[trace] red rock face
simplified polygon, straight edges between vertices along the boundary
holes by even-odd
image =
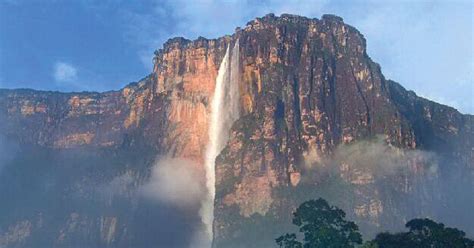
[[[241,97],[241,117],[233,126],[228,144],[216,160],[215,247],[225,247],[247,240],[255,247],[273,245],[273,239],[290,223],[291,211],[301,199],[327,192],[337,199],[350,218],[357,220],[364,232],[397,227],[409,216],[434,214],[427,199],[414,207],[408,202],[398,201],[409,193],[423,195],[416,190],[416,181],[427,173],[427,161],[410,155],[391,157],[395,161],[403,161],[410,169],[410,176],[391,175],[386,181],[380,181],[374,167],[357,167],[352,159],[339,159],[342,147],[371,139],[382,140],[384,151],[401,153],[417,149],[435,152],[454,161],[464,167],[474,169],[474,118],[469,115],[462,115],[454,109],[416,96],[396,83],[385,79],[378,64],[374,63],[366,53],[365,39],[356,29],[344,23],[340,17],[324,15],[321,20],[289,15],[278,17],[268,15],[252,21],[232,35],[213,40],[201,38],[191,41],[181,38],[170,39],[156,54],[153,73],[138,83],[131,84],[119,91],[100,93],[62,93],[25,90],[0,90],[0,132],[21,142],[53,148],[108,147],[114,149],[130,144],[142,143],[153,148],[158,154],[188,159],[202,166],[207,143],[210,107],[219,65],[227,47],[239,40],[240,48],[241,75],[239,88]],[[333,188],[325,186],[326,173],[335,173],[340,175],[340,184]],[[105,222],[115,230],[117,220],[109,217]],[[109,241],[113,239],[110,228],[101,235]],[[282,229],[263,231],[258,228],[269,225]],[[319,166],[327,169],[310,169]],[[401,150],[389,150],[394,146]],[[389,189],[393,189],[393,198]]]
[[[168,147],[173,156],[181,157],[193,160],[203,164],[204,153],[208,139],[208,134],[209,104],[211,101],[222,53],[225,51],[230,39],[210,40],[203,39],[193,42],[181,39],[175,39],[167,42],[164,49],[160,50],[155,59],[154,73],[156,76],[155,81],[157,94],[163,96],[168,103],[167,110],[168,120],[166,134],[166,143],[163,147]]]

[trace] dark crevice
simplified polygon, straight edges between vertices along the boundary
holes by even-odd
[[[372,133],[371,130],[371,120],[370,109],[368,105],[367,101],[363,93],[359,83],[356,77],[355,78],[354,69],[352,65],[351,66],[351,73],[355,83],[357,90],[363,101],[366,109],[367,119],[367,127],[370,135]]]
[[[313,95],[314,85],[312,84],[316,83],[314,81],[314,56],[311,56],[310,63],[310,73],[308,81],[309,81],[309,85],[308,100],[308,107],[312,113],[313,110],[313,100],[311,96]]]
[[[299,96],[299,85],[298,78],[294,76],[293,82],[293,92],[295,111],[294,120],[293,120],[296,126],[297,133],[298,137],[298,139],[300,139],[301,123],[301,114]]]
[[[331,76],[330,74],[328,78],[329,80],[329,84],[331,100],[333,102],[333,106],[330,112],[333,113],[333,127],[331,128],[333,136],[336,140],[339,140],[340,136],[340,124],[341,114],[337,107],[336,84],[336,62],[335,60],[331,60]]]

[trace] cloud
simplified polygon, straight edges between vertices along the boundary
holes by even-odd
[[[474,216],[472,212],[474,201],[472,194],[474,190],[473,175],[473,170],[460,161],[436,152],[430,151],[397,148],[386,143],[382,136],[372,139],[355,141],[351,143],[338,145],[331,156],[320,156],[315,150],[306,154],[301,177],[302,184],[311,186],[310,191],[316,193],[310,197],[322,197],[332,201],[344,209],[350,215],[354,213],[354,203],[361,206],[375,199],[383,202],[382,206],[386,209],[385,214],[396,214],[401,221],[401,212],[390,212],[394,209],[404,209],[407,219],[424,216],[432,218],[451,226],[457,227],[465,231],[470,235],[474,234]],[[362,229],[368,228],[361,221],[358,226]],[[381,212],[380,220],[384,219],[384,213]],[[350,188],[341,187],[350,183]],[[313,187],[316,181],[319,187]],[[350,192],[354,195],[346,195]]]
[[[146,199],[151,201],[173,206],[177,211],[184,210],[197,216],[202,200],[206,197],[207,193],[205,185],[205,176],[204,171],[200,170],[197,164],[189,160],[173,158],[163,158],[156,162],[151,171],[151,176],[147,182],[138,189],[139,193]],[[194,227],[192,232],[188,238],[190,238],[189,248],[196,248],[211,247],[211,245],[205,227],[201,221],[198,223],[186,223]]]
[[[150,202],[162,203],[190,209],[194,208],[198,209],[202,199],[206,196],[205,179],[204,173],[195,162],[183,159],[166,157],[158,159],[151,169],[150,177],[137,185],[137,181],[140,176],[132,170],[128,170],[122,174],[115,177],[110,181],[99,186],[94,189],[99,195],[103,199],[111,202],[114,197],[131,197],[138,196]],[[0,138],[0,149],[2,144]]]
[[[58,82],[73,82],[78,79],[77,75],[77,71],[76,67],[70,64],[63,62],[57,62],[54,66],[53,76],[57,83]]]
[[[356,141],[348,144],[342,144],[337,147],[331,157],[325,157],[321,156],[315,151],[309,151],[305,157],[304,169],[313,174],[312,171],[316,171],[330,173],[337,175],[342,171],[350,172],[351,176],[357,176],[358,173],[368,173],[376,179],[391,175],[397,175],[415,169],[414,166],[421,166],[427,171],[427,175],[433,176],[438,172],[439,160],[438,156],[433,152],[418,150],[403,149],[390,145],[380,136],[372,139]]]
[[[422,165],[430,173],[436,173],[438,169],[438,161],[435,153],[421,150],[406,150],[389,145],[380,136],[374,140],[365,140],[359,141],[345,145],[340,145],[336,150],[334,156],[336,164],[348,166],[351,171],[369,171],[376,177],[380,178],[388,175],[392,175],[409,170],[415,165]]]
[[[150,179],[147,183],[142,186],[139,190],[143,196],[149,199],[167,203],[185,208],[198,206],[203,198],[206,194],[204,183],[205,178],[203,172],[199,170],[196,164],[188,160],[180,159],[165,158],[160,160],[153,166]]]
[[[17,153],[19,149],[18,144],[7,139],[4,135],[0,134],[0,174],[7,164],[14,158]]]
[[[133,198],[136,194],[135,175],[133,171],[130,170],[114,178],[109,182],[102,184],[98,186],[92,186],[93,190],[98,194],[99,198],[103,200],[110,205],[111,205],[114,198],[118,197]]]

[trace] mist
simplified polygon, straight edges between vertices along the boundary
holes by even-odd
[[[344,209],[350,218],[357,220],[354,207],[373,203],[377,208],[369,210],[368,205],[366,213],[363,207],[357,211],[364,216],[365,220],[357,223],[369,236],[385,230],[371,229],[368,226],[381,222],[398,222],[400,224],[386,227],[387,231],[402,230],[406,221],[413,218],[427,217],[465,231],[469,236],[474,237],[474,215],[472,211],[474,207],[474,198],[472,194],[474,190],[474,177],[473,170],[448,155],[431,151],[402,149],[389,144],[381,137],[368,140],[362,140],[346,144],[339,145],[330,156],[323,156],[314,151],[307,153],[304,162],[301,182],[305,184],[317,184],[317,196],[325,198]],[[406,216],[386,214],[393,209],[407,212]],[[347,204],[351,200],[355,205]],[[380,200],[382,205],[377,205]]]
[[[206,233],[206,229],[199,216],[199,211],[202,201],[207,195],[205,184],[205,172],[194,162],[189,160],[164,156],[155,160],[150,169],[149,175],[142,179],[133,171],[127,170],[123,174],[118,175],[108,182],[99,186],[96,190],[103,201],[110,205],[115,205],[118,199],[128,199],[132,202],[137,202],[134,224],[138,230],[142,230],[139,236],[144,242],[138,243],[146,246],[153,244],[169,247],[184,247],[197,248],[210,247],[210,241]],[[148,226],[147,231],[143,234],[143,225]]]
[[[10,161],[15,157],[18,150],[19,149],[17,144],[16,143],[9,140],[3,135],[0,134],[0,174],[1,174],[3,170]]]
[[[148,199],[176,205],[178,207],[199,207],[200,201],[206,196],[205,181],[205,176],[202,170],[199,170],[197,164],[191,161],[183,159],[164,158],[159,160],[153,167],[151,171],[151,175],[149,181],[142,185],[139,190],[142,195]]]
[[[25,228],[24,241],[21,247],[53,247],[61,236],[61,246],[72,247],[149,247],[155,245],[159,247],[193,247],[201,248],[201,233],[205,229],[199,216],[200,198],[205,192],[202,174],[192,162],[165,157],[156,159],[156,152],[152,150],[129,148],[119,151],[104,149],[72,149],[56,150],[32,146],[20,146],[16,150],[12,143],[2,137],[1,150],[1,165],[6,166],[0,174],[0,192],[2,192],[2,206],[0,210],[0,242],[20,242],[16,239],[6,239],[15,228]]]
[[[423,170],[430,176],[434,176],[438,170],[438,156],[433,152],[418,150],[406,150],[395,147],[386,143],[382,138],[379,137],[373,140],[365,140],[356,142],[352,144],[341,145],[336,149],[333,162],[347,167],[347,169],[352,170],[370,171],[377,178],[398,173],[406,172],[406,170],[414,169]],[[413,168],[417,166],[421,168]]]

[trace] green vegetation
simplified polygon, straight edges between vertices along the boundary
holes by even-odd
[[[276,239],[277,244],[281,247],[294,248],[308,247],[321,248],[350,248],[362,243],[362,237],[358,230],[357,225],[353,222],[345,220],[345,212],[334,206],[330,206],[324,199],[320,198],[317,200],[312,200],[305,202],[299,206],[294,214],[293,223],[298,226],[300,231],[304,234],[304,243],[299,242],[297,239],[296,234],[286,234]]]
[[[282,235],[276,239],[277,246],[287,248],[329,248],[333,247],[344,248],[356,247],[367,248],[442,248],[450,247],[455,248],[474,248],[474,241],[466,237],[464,232],[455,228],[446,227],[442,224],[429,219],[414,219],[406,223],[406,226],[410,231],[392,234],[387,232],[378,234],[374,240],[366,242],[362,245],[362,237],[358,230],[358,226],[353,222],[345,220],[345,213],[340,209],[334,206],[330,206],[324,199],[320,198],[316,200],[307,201],[301,204],[294,213],[293,224],[297,225],[304,237],[302,242],[298,239],[298,235],[294,233]]]
[[[393,234],[385,232],[378,234],[372,243],[377,244],[379,248],[406,248],[419,247],[442,248],[446,247],[467,248],[474,248],[474,241],[465,237],[465,233],[455,228],[446,227],[441,223],[437,223],[429,219],[414,219],[406,223],[406,227],[409,228],[409,231],[400,233]]]

